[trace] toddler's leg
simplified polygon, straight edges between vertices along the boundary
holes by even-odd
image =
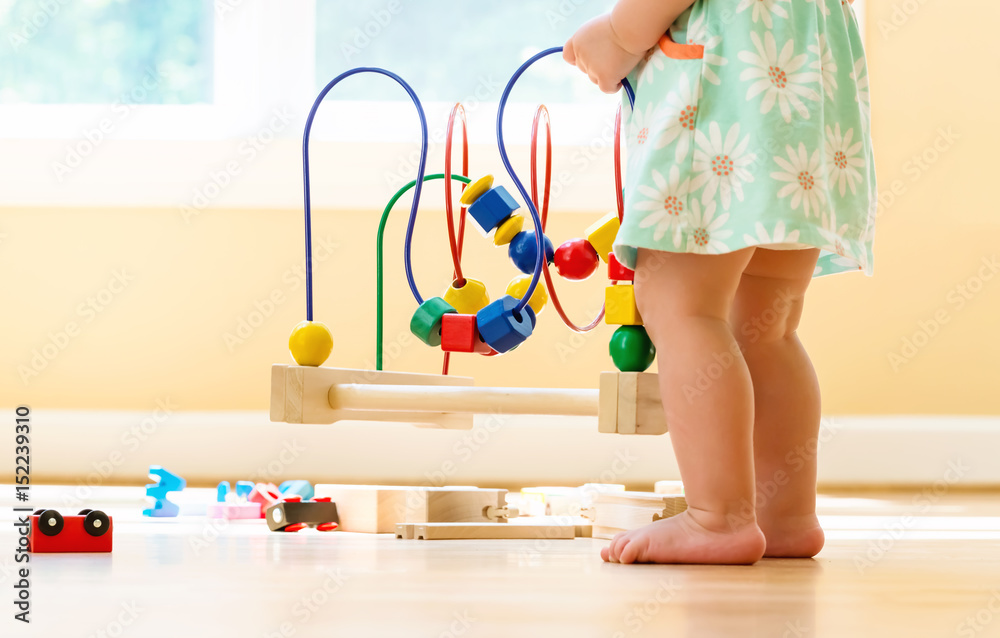
[[[640,250],[635,279],[637,301],[646,328],[657,349],[660,387],[671,438],[684,484],[689,509],[684,513],[617,536],[601,555],[611,562],[704,563],[749,564],[761,559],[766,543],[753,515],[754,485],[752,434],[754,405],[750,376],[729,324],[731,306],[743,271],[754,252],[753,248],[722,255],[699,255]]]
[[[755,410],[754,445],[757,488],[757,521],[767,540],[766,556],[807,557],[815,555],[823,547],[824,536],[815,514],[816,456],[815,447],[820,421],[820,399],[818,383],[811,362],[796,334],[805,295],[819,254],[818,250],[779,251],[758,249],[744,271],[733,306],[732,324],[753,381]]]

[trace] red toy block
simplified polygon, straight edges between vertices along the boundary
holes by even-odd
[[[257,483],[254,487],[247,499],[248,502],[260,504],[261,508],[260,518],[264,517],[263,511],[269,507],[281,501],[282,497],[278,488],[272,484]]]
[[[492,350],[480,337],[476,323],[476,314],[464,314],[450,313],[442,316],[441,343],[442,350],[449,352],[454,352],[487,354]]]
[[[613,253],[610,253],[608,261],[608,276],[611,281],[634,281],[635,274],[633,270],[627,268],[619,262]]]
[[[112,552],[113,524],[112,518],[98,510],[84,509],[77,515],[64,517],[54,510],[38,510],[30,516],[29,553],[72,553],[76,552],[107,553]]]

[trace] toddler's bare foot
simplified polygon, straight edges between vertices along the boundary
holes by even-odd
[[[758,513],[758,523],[766,539],[766,545],[765,556],[779,558],[809,558],[817,555],[824,546],[825,536],[815,513],[795,516],[770,516],[765,513]]]
[[[699,522],[699,517],[688,511],[670,518],[654,522],[640,529],[618,534],[607,548],[601,549],[601,556],[606,561],[626,564],[635,563],[735,564],[752,564],[761,558],[765,549],[765,537],[754,521],[733,531],[725,520],[718,520],[718,525]]]

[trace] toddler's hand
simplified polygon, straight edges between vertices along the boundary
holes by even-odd
[[[621,86],[621,81],[635,66],[644,57],[644,53],[636,54],[627,50],[612,27],[610,13],[589,21],[579,28],[564,45],[563,56],[565,61],[576,66],[587,75],[605,93],[616,93]]]

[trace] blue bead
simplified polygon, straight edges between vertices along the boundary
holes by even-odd
[[[511,196],[503,186],[496,186],[482,195],[466,210],[480,228],[484,234],[487,234],[520,207],[516,200]]]
[[[223,481],[218,484],[217,489],[217,502],[222,503],[226,502],[226,496],[230,493],[231,489],[230,485],[227,481]]]
[[[534,313],[528,305],[515,316],[514,311],[520,300],[508,295],[506,295],[488,305],[477,313],[477,328],[482,338],[488,345],[499,353],[505,353],[515,348],[527,339],[532,333],[535,323]]]
[[[282,496],[295,495],[301,496],[303,501],[307,501],[313,498],[314,494],[314,487],[306,480],[291,480],[283,482],[279,487],[279,490]]]
[[[536,239],[533,231],[521,231],[509,244],[508,253],[515,266],[524,274],[532,274],[535,268],[536,258]],[[551,265],[554,255],[554,248],[550,239],[543,234],[543,242],[545,249],[546,261]]]
[[[236,498],[245,500],[251,493],[254,487],[254,483],[249,481],[237,481],[235,487]]]

